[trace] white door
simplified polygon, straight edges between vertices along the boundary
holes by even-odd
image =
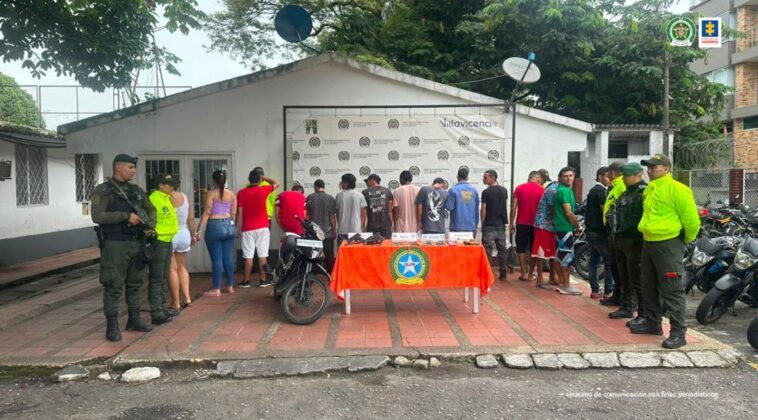
[[[153,155],[141,156],[140,162],[144,162],[144,171],[140,171],[140,177],[139,182],[148,193],[155,188],[154,181],[159,174],[169,174],[180,180],[180,189],[189,199],[192,211],[195,217],[196,229],[199,224],[204,200],[209,189],[213,188],[212,173],[217,170],[226,170],[228,174],[232,173],[230,169],[231,156],[225,155],[216,156],[198,155],[175,155],[171,156]],[[192,247],[187,260],[187,270],[193,273],[211,271],[211,261],[203,240]],[[234,190],[233,177],[228,175],[227,188]]]

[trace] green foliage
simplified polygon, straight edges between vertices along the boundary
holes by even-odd
[[[37,106],[31,95],[20,88],[12,77],[0,73],[0,121],[21,125],[33,127],[37,127]],[[44,120],[40,119],[40,128],[45,128]]]
[[[670,124],[680,129],[678,140],[690,141],[719,136],[719,116],[729,89],[723,85],[713,84],[689,70],[688,64],[705,56],[698,48],[667,48],[664,27],[671,17],[666,11],[673,1],[659,0],[500,0],[308,0],[295,2],[311,12],[314,18],[314,38],[323,50],[340,52],[362,60],[498,98],[508,98],[515,83],[501,73],[504,58],[535,52],[542,76],[539,82],[521,88],[522,102],[549,111],[595,123],[624,124],[660,124],[663,116],[663,69],[666,56],[670,61]],[[227,10],[214,16],[209,27],[214,48],[231,54],[256,70],[272,59],[286,60],[310,54],[306,49],[279,40],[273,28],[273,15],[289,0],[224,0]]]
[[[190,28],[200,28],[205,15],[196,8],[196,0],[75,0],[61,1],[39,0],[7,0],[0,3],[0,55],[4,62],[18,61],[36,77],[40,77],[53,70],[57,76],[71,75],[84,86],[100,91],[108,87],[124,87],[130,84],[132,71],[144,65],[145,58],[153,53],[152,34],[158,23],[157,11],[162,9],[168,31],[187,34]],[[169,63],[173,63],[171,57],[167,55]]]

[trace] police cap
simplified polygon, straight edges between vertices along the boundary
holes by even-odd
[[[115,156],[114,161],[113,159],[113,164],[115,164],[118,162],[131,163],[136,165],[138,160],[138,158],[125,154],[122,153]]]

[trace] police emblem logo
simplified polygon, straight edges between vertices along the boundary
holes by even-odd
[[[370,167],[366,166],[362,166],[359,170],[359,174],[364,177],[367,176],[371,174],[371,170]]]
[[[488,160],[497,160],[500,158],[500,154],[499,151],[495,150],[490,150],[488,153],[487,158],[488,156]]]
[[[338,155],[338,159],[341,161],[348,161],[350,158],[350,153],[346,151],[340,151]]]
[[[317,177],[321,175],[321,168],[317,167],[319,166],[313,166],[315,167],[311,167],[309,171],[310,175],[314,177]]]
[[[420,142],[421,144],[419,137],[415,136],[413,136],[409,138],[408,142],[410,147],[416,147],[420,146]]]
[[[399,188],[400,184],[399,185],[399,181],[395,180],[391,180],[388,184],[388,188],[392,190]]]
[[[400,156],[398,151],[393,150],[388,153],[388,159],[394,161],[400,160],[399,159]]]
[[[301,157],[299,152],[298,151],[294,151],[292,155],[293,162],[294,161],[299,161]]]
[[[349,121],[346,119],[340,119],[338,122],[338,128],[341,130],[345,130],[349,129],[350,125]]]
[[[430,267],[429,259],[425,252],[421,249],[416,247],[410,248],[402,248],[396,251],[392,256],[390,262],[390,272],[394,280],[397,285],[420,285],[424,283],[428,275]]]
[[[398,120],[393,118],[388,121],[388,128],[393,129],[398,129],[400,125]]]
[[[439,161],[440,160],[448,160],[449,158],[449,153],[445,150],[440,150],[437,155]]]
[[[415,176],[419,176],[421,172],[420,168],[417,166],[412,166],[409,168],[409,172],[415,177]]]
[[[314,137],[316,136],[309,138],[309,146],[314,147],[320,147],[321,143],[321,141],[319,137]]]
[[[359,146],[362,147],[368,147],[371,145],[371,141],[369,137],[364,136],[359,139]]]
[[[470,143],[470,138],[467,136],[460,136],[458,140],[458,144],[461,146],[468,146]]]

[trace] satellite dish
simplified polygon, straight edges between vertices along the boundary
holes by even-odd
[[[503,62],[503,69],[506,74],[514,80],[526,84],[533,83],[539,80],[541,76],[540,70],[534,62],[524,58],[518,57],[510,57]]]
[[[287,5],[278,11],[275,17],[274,23],[275,29],[281,38],[288,42],[295,43],[299,43],[309,37],[311,33],[313,25],[311,17],[307,11],[301,7],[296,5]]]

